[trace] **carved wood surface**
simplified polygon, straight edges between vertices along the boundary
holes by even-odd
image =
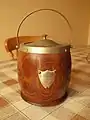
[[[53,101],[57,100],[63,97],[67,90],[69,84],[71,71],[71,56],[69,51],[65,52],[66,53],[54,54],[33,54],[21,52],[19,50],[18,57],[18,77],[21,88],[22,95],[26,98],[25,99],[31,102],[38,104],[44,104],[49,103]],[[54,70],[54,69],[56,70],[55,74],[55,79],[51,86],[48,88],[44,88],[40,81],[38,74],[38,70],[44,71],[47,70]]]

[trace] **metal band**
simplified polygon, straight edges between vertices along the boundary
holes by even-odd
[[[37,12],[44,11],[51,11],[56,13],[63,17],[67,23],[71,31],[72,31],[72,28],[69,22],[65,16],[63,14],[56,10],[52,9],[40,9],[36,10],[30,13],[24,17],[20,23],[18,28],[17,31],[17,50],[20,46],[18,45],[20,45],[19,40],[19,34],[21,26],[26,19],[33,14]],[[71,45],[71,42],[70,43]]]
[[[70,52],[70,45],[65,46],[67,45],[61,47],[59,46],[55,47],[57,46],[53,47],[30,47],[23,44],[21,44],[19,50],[20,51],[22,51],[26,53],[30,53],[41,54],[56,54],[61,53]]]

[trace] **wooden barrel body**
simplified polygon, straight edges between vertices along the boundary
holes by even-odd
[[[19,51],[18,56],[18,78],[21,89],[21,94],[24,99],[29,102],[32,103],[40,105],[49,105],[54,103],[57,104],[63,97],[67,91],[70,79],[71,69],[71,57],[69,49],[67,52],[55,54],[44,54],[28,53],[21,51]]]

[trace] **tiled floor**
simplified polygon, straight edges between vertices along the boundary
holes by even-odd
[[[77,49],[72,49],[71,53],[72,57],[72,68],[71,79],[68,91],[68,96],[66,100],[63,103],[56,106],[50,107],[41,107],[32,105],[26,102],[21,98],[20,93],[20,86],[19,86],[17,77],[16,61],[0,61],[0,120],[90,120],[90,64],[88,64],[85,58],[87,56],[88,50],[90,53],[90,48],[83,48],[79,49],[79,48]]]

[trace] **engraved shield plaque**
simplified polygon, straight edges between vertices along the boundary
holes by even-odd
[[[39,79],[41,83],[44,88],[50,88],[50,87],[53,83],[55,79],[56,70],[50,71],[52,70],[46,70],[44,71],[38,70],[38,73]]]

